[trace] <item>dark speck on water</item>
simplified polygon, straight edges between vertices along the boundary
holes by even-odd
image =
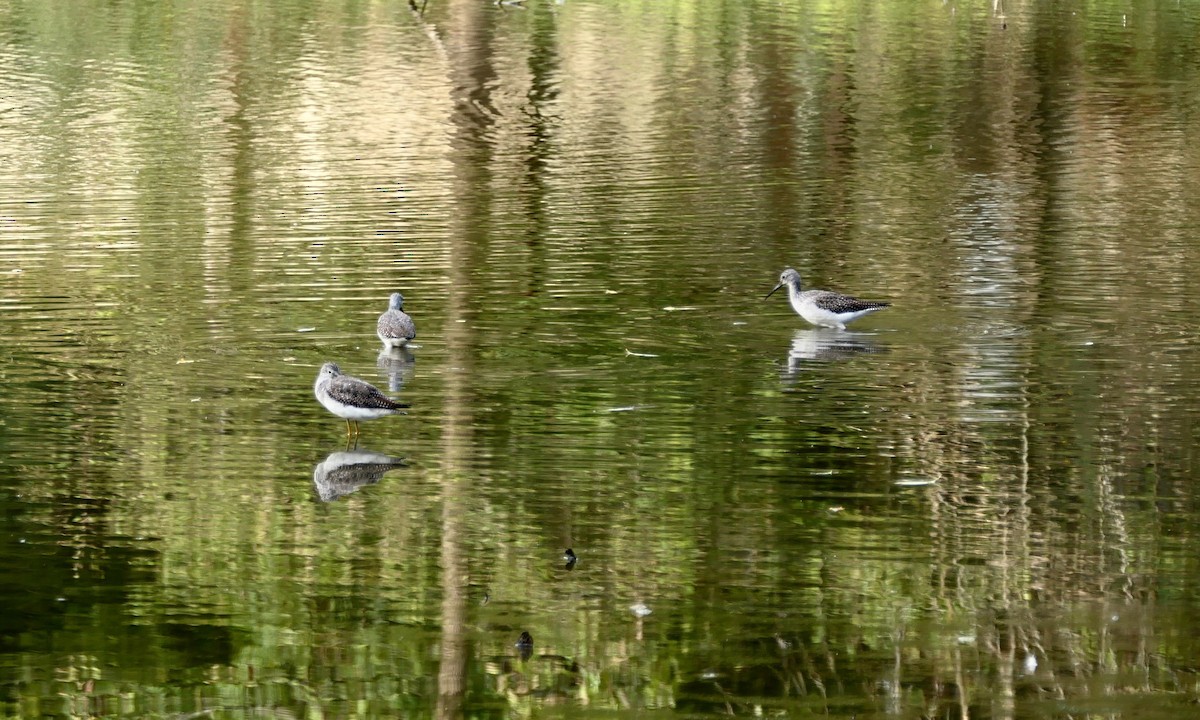
[[[515,644],[519,655],[522,660],[527,660],[531,656],[534,645],[532,636],[529,632],[523,631]]]

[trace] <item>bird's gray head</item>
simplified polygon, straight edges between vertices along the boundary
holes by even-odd
[[[389,310],[402,310],[403,301],[403,297],[400,292],[395,292],[390,295],[389,306]]]
[[[319,374],[323,377],[328,376],[333,378],[342,374],[338,365],[332,362],[325,362],[321,368]]]
[[[787,268],[779,275],[779,282],[766,297],[769,297],[783,287],[794,285],[798,291],[800,288],[800,276],[798,272],[791,268]]]

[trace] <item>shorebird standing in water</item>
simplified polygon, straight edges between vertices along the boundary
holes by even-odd
[[[373,419],[399,413],[410,405],[394,401],[386,396],[376,387],[360,379],[342,374],[339,367],[330,361],[322,366],[314,385],[314,393],[319,402],[332,413],[346,420],[348,437],[358,437],[359,421]]]
[[[377,322],[377,335],[386,347],[393,348],[403,347],[416,337],[415,323],[411,317],[403,311],[403,297],[398,291],[390,295],[388,310],[381,314]]]
[[[766,296],[767,298],[786,285],[790,304],[797,314],[813,325],[831,327],[842,330],[846,329],[845,323],[890,306],[887,302],[867,301],[830,291],[820,290],[802,290],[800,275],[795,269],[787,268],[781,273],[778,285]]]

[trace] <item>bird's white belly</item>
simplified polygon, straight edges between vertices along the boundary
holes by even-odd
[[[388,337],[381,333],[376,333],[385,346],[396,348],[403,347],[409,343],[409,338],[401,337]]]
[[[835,313],[821,308],[811,301],[797,298],[792,301],[793,309],[804,319],[813,325],[831,327],[843,327],[845,321],[854,317],[844,318]]]
[[[345,405],[338,405],[338,409],[331,408],[327,405],[326,407],[339,416],[351,420],[364,420],[375,419],[396,413],[392,410],[374,408],[362,408]]]

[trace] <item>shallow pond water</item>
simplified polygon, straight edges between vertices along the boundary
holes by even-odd
[[[853,718],[1194,718],[1198,696],[1197,448],[1200,185],[1200,11],[1185,3],[699,2],[188,2],[166,4],[13,2],[0,15],[0,496],[0,704],[13,717],[775,715]],[[312,396],[317,370],[327,360],[412,405],[405,415],[364,422],[357,446]],[[772,288],[786,266],[807,283],[893,304],[842,331],[809,327]],[[414,348],[382,352],[373,327],[396,290],[418,325]]]

